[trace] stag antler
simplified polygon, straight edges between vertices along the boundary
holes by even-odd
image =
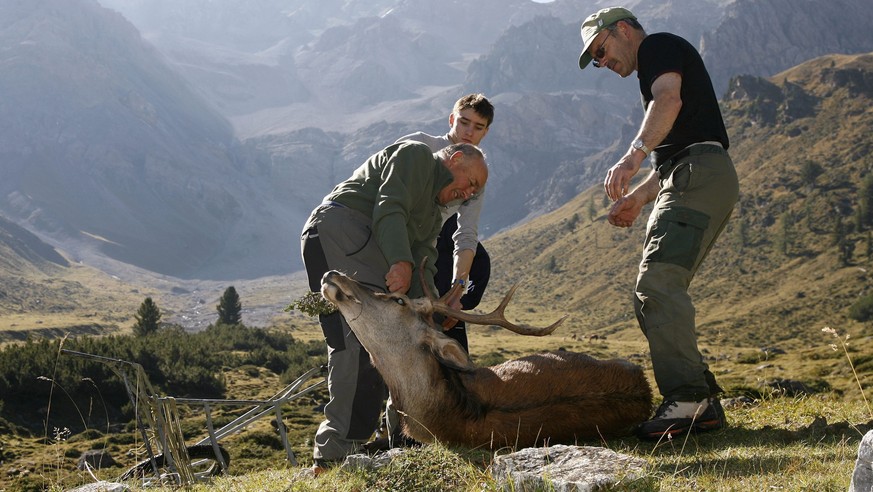
[[[434,312],[437,312],[459,320],[475,324],[500,326],[521,335],[536,336],[543,336],[551,334],[557,327],[565,321],[567,315],[562,317],[551,325],[544,327],[533,327],[525,325],[517,325],[510,322],[506,319],[504,311],[519,284],[517,282],[509,291],[496,309],[488,314],[472,314],[462,311],[453,309],[443,302],[438,300],[432,303]]]
[[[520,335],[535,336],[543,336],[551,334],[555,329],[565,321],[569,315],[565,315],[551,325],[544,327],[533,327],[525,325],[517,325],[508,321],[505,316],[505,310],[520,283],[514,284],[496,309],[488,314],[472,314],[459,310],[455,310],[446,304],[446,300],[458,289],[463,287],[457,284],[442,297],[438,299],[431,293],[423,273],[427,257],[422,260],[419,270],[423,291],[430,300],[433,311],[461,321],[483,325],[494,325],[502,327]]]

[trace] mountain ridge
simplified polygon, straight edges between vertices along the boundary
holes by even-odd
[[[150,24],[167,30],[142,29],[93,0],[3,3],[0,35],[9,49],[2,55],[0,121],[0,214],[63,253],[73,265],[94,266],[125,281],[150,272],[188,286],[200,281],[239,282],[297,272],[303,267],[296,247],[299,229],[313,205],[367,156],[400,136],[419,129],[438,134],[447,130],[447,111],[457,97],[484,84],[497,109],[495,122],[484,144],[493,172],[481,230],[485,239],[544,216],[595,185],[632,139],[642,115],[633,78],[622,80],[604,71],[577,71],[579,5],[564,0],[542,5],[520,0],[507,4],[491,1],[481,7],[495,22],[477,34],[473,14],[457,25],[441,22],[439,32],[420,33],[429,20],[451,19],[455,12],[424,1],[384,1],[368,4],[331,0],[329,16],[305,1],[241,5],[228,0],[187,3],[172,11],[147,11],[160,3],[131,0],[157,19]],[[309,88],[332,56],[346,61],[367,56],[366,46],[381,46],[383,58],[399,52],[409,65],[438,43],[445,48],[432,67],[384,63],[384,73],[420,72],[418,77],[392,85],[412,96],[365,103],[367,85],[355,96],[352,79],[345,78],[347,96],[364,98],[337,114],[309,103]],[[738,83],[726,89],[725,106],[752,88],[762,102],[742,105],[736,125],[737,145],[773,136],[752,131],[787,124],[788,133],[771,142],[778,147],[803,137],[805,126],[790,122],[810,117],[826,105],[817,95],[751,74],[732,78]],[[703,52],[714,50],[751,25],[764,9],[734,9],[728,22],[728,1],[661,3],[643,0],[630,4],[649,30],[673,29],[693,40],[712,32]],[[336,49],[308,69],[309,81],[302,79],[294,55],[321,43]],[[246,115],[229,111],[236,86],[259,96],[258,111]],[[854,83],[862,89],[866,82],[852,71],[822,69],[834,84]],[[228,69],[214,91],[227,91],[224,101],[206,85],[213,60]],[[792,18],[828,23],[834,19],[797,8]],[[430,69],[450,75],[438,85],[418,85]],[[258,18],[269,19],[260,33],[238,28]],[[242,14],[251,15],[221,37],[221,26]],[[289,85],[283,94],[269,94],[262,84]],[[150,45],[149,39],[178,44],[170,52]],[[200,79],[176,71],[184,63],[202,75]],[[866,147],[850,146],[854,160],[865,158]],[[768,148],[749,148],[749,154],[766,160]],[[253,86],[243,77],[254,64],[266,71],[252,70]],[[695,21],[698,9],[710,9],[712,16]],[[781,216],[769,213],[761,221],[774,224]],[[711,62],[715,71],[728,57],[717,57]],[[270,105],[284,97],[295,102],[285,106]],[[764,45],[755,48],[778,52],[780,47]],[[854,10],[860,2],[840,0]],[[846,149],[832,149],[841,159]],[[825,23],[816,29],[839,28]],[[201,61],[206,53],[217,59]]]

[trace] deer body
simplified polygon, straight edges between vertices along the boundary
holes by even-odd
[[[651,415],[652,391],[640,367],[624,360],[598,360],[583,354],[563,351],[535,354],[490,367],[476,367],[461,346],[432,325],[433,301],[426,298],[412,300],[403,295],[374,293],[343,274],[328,271],[322,279],[322,294],[338,307],[383,377],[402,418],[402,429],[409,436],[421,442],[439,441],[451,445],[498,447],[509,446],[526,447],[549,443],[572,443],[581,440],[624,434]]]

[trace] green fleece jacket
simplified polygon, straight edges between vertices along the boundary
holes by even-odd
[[[436,271],[435,264],[436,255],[435,240],[442,227],[441,205],[437,202],[438,192],[453,181],[453,176],[425,143],[407,141],[394,144],[373,155],[354,172],[351,177],[339,184],[325,198],[360,212],[372,219],[374,239],[390,265],[400,261],[412,262],[414,269],[409,296],[414,298],[423,296],[418,270],[422,259],[427,257],[425,276],[432,293],[436,295],[433,279]]]

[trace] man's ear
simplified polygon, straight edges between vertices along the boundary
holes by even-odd
[[[455,167],[463,164],[465,157],[464,153],[459,150],[453,153],[449,158],[450,168],[454,168]]]
[[[453,128],[455,119],[455,115],[454,112],[451,112],[448,120],[450,129]]]

